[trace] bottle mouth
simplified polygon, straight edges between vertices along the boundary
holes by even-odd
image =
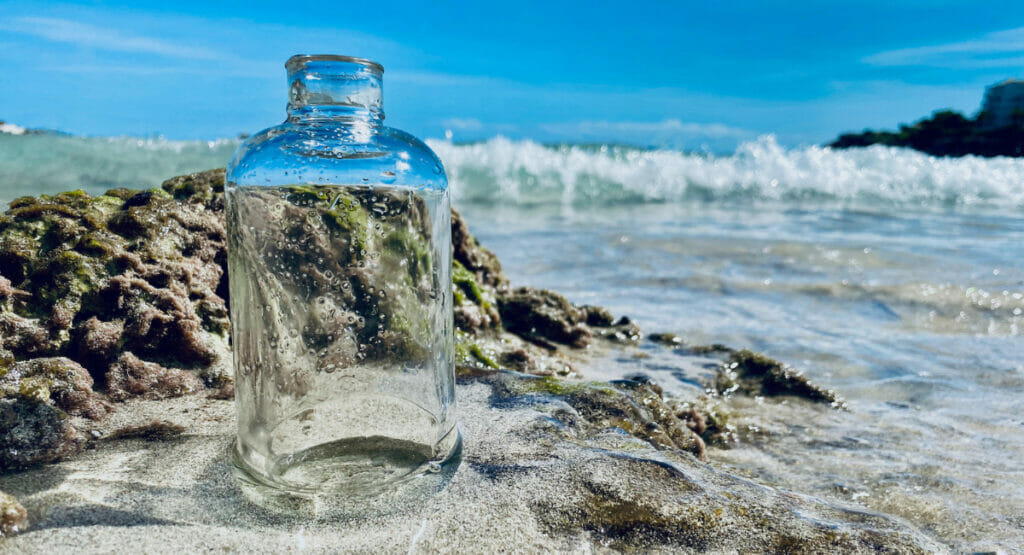
[[[308,64],[319,62],[338,62],[354,64],[364,68],[379,75],[383,73],[384,69],[382,65],[374,61],[363,58],[342,55],[322,54],[311,55],[307,54],[297,54],[289,58],[285,64],[286,70],[292,72],[302,70],[306,68]]]

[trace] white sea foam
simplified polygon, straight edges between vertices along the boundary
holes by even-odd
[[[0,122],[0,133],[8,134],[13,135],[22,135],[26,133],[27,129],[23,127],[10,123]]]
[[[428,141],[444,161],[454,187],[456,198],[467,201],[499,198],[506,201],[526,203],[559,200],[570,203],[698,200],[829,201],[904,205],[913,204],[966,207],[979,206],[1012,208],[1024,206],[1024,159],[974,157],[938,158],[907,149],[877,146],[859,149],[839,150],[815,146],[791,149],[782,148],[771,135],[743,144],[732,155],[715,155],[665,150],[643,150],[624,147],[563,146],[550,148],[531,141],[513,141],[500,137],[476,144],[457,145],[444,141]]]
[[[443,140],[428,140],[428,144],[441,156],[451,180],[455,199],[463,203],[497,201],[512,204],[614,205],[619,203],[712,201],[804,203],[824,202],[885,207],[909,206],[1018,209],[1024,206],[1024,158],[936,158],[909,149],[877,146],[842,151],[816,146],[786,149],[770,135],[740,145],[734,153],[727,155],[595,145],[546,146],[529,140],[516,141],[501,137],[473,144],[456,144]],[[111,187],[152,187],[172,175],[224,166],[239,142],[236,138],[207,141],[174,141],[161,138],[87,138],[52,134],[17,136],[0,134],[0,201],[24,194],[80,188],[97,193]]]

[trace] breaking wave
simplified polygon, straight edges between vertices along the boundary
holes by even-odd
[[[546,146],[530,141],[514,141],[499,137],[477,144],[459,145],[441,141],[427,141],[445,162],[457,199],[470,202],[495,200],[529,204],[557,201],[570,204],[732,200],[813,202],[817,201],[865,204],[1016,208],[1024,207],[1024,159],[972,157],[938,158],[907,149],[877,146],[859,149],[839,150],[816,146],[788,149],[781,147],[771,135],[741,144],[731,156],[607,146]]]
[[[916,206],[943,208],[1024,208],[1024,159],[967,157],[937,158],[908,149],[878,146],[840,151],[818,146],[784,149],[771,135],[741,144],[733,154],[721,155],[665,150],[649,150],[623,146],[579,145],[546,146],[529,140],[512,140],[500,137],[473,144],[456,144],[441,140],[427,141],[445,163],[457,202],[503,202],[513,204],[614,205],[623,203],[728,201],[735,202],[830,203],[883,207]],[[224,166],[239,142],[235,138],[212,141],[173,141],[160,138],[92,138],[53,134],[16,136],[0,133],[0,199],[7,200],[23,194],[51,193],[78,187],[94,193],[113,187],[151,188],[172,175]]]

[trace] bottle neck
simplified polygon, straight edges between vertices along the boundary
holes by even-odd
[[[295,123],[310,122],[345,122],[378,125],[384,118],[382,103],[382,78],[383,68],[377,63],[362,59],[339,56],[321,55],[312,56],[299,55],[291,57],[286,64],[289,86],[288,121]]]

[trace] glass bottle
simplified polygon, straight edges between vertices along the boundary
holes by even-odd
[[[368,60],[334,55],[296,55],[286,62],[290,96],[286,122],[257,133],[240,145],[228,167],[226,190],[230,300],[239,433],[232,456],[238,479],[249,499],[270,507],[361,510],[371,499],[440,487],[458,464],[462,444],[454,416],[453,326],[451,280],[450,202],[445,172],[438,157],[415,136],[383,126],[381,65]]]

